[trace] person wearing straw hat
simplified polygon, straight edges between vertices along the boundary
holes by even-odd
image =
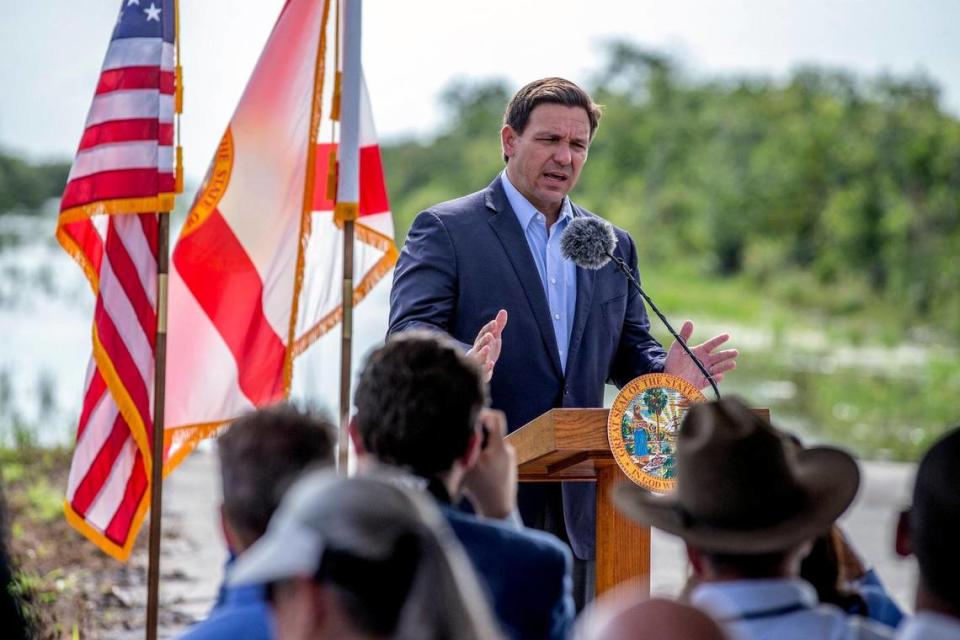
[[[857,464],[849,454],[833,447],[796,448],[788,445],[786,437],[738,399],[725,399],[693,406],[685,418],[677,440],[677,489],[669,495],[654,495],[634,485],[621,485],[614,495],[618,507],[632,519],[683,538],[697,585],[690,594],[691,603],[711,613],[737,638],[783,640],[818,638],[871,640],[891,637],[891,631],[857,616],[849,616],[834,606],[819,604],[814,587],[799,578],[799,565],[814,538],[823,533],[851,505],[861,481]]]

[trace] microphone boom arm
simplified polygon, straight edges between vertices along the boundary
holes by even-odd
[[[658,308],[644,290],[637,279],[635,278],[625,262],[611,251],[606,251],[606,255],[617,265],[629,281],[637,290],[644,300],[658,317],[670,333],[696,365],[701,372],[706,377],[718,401],[722,397],[713,376],[709,372],[701,361],[692,351],[688,346],[683,338],[677,333],[664,315]]]

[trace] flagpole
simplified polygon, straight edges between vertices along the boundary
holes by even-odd
[[[349,440],[347,431],[351,406],[352,340],[353,334],[354,225],[359,211],[359,152],[362,0],[343,0],[344,11],[343,34],[343,65],[340,113],[340,132],[338,172],[337,201],[335,205],[335,219],[342,223],[344,234],[343,259],[341,365],[340,378],[340,406],[337,468],[342,475],[347,475]]]
[[[151,495],[150,514],[146,640],[155,640],[157,636],[159,595],[159,573],[162,507],[162,484],[164,437],[164,411],[166,356],[167,295],[169,239],[169,212],[160,212],[159,219],[157,258],[157,326],[155,348],[155,378],[154,415],[152,441]]]
[[[146,640],[156,640],[158,630],[160,556],[162,528],[162,492],[164,457],[165,416],[166,346],[168,305],[169,241],[169,220],[171,212],[158,212],[157,273],[157,310],[155,350],[153,426],[151,449],[151,488],[148,566],[148,588],[146,622]],[[182,150],[180,143],[180,116],[183,104],[183,92],[179,29],[179,0],[174,0],[175,80],[176,159],[175,174],[175,194],[183,191],[183,173]]]

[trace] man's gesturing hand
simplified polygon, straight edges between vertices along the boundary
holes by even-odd
[[[725,372],[735,368],[738,351],[734,349],[714,351],[721,345],[729,340],[730,336],[722,333],[699,345],[690,347],[691,351],[698,357],[717,383],[721,381]],[[707,379],[683,349],[677,341],[671,345],[666,358],[664,372],[682,377],[699,389],[705,389],[709,384]],[[682,325],[679,334],[688,345],[694,329],[693,323],[688,320]]]
[[[492,376],[494,367],[499,357],[502,346],[502,331],[506,325],[508,316],[506,310],[501,309],[494,318],[480,329],[471,349],[467,352],[468,356],[475,358],[482,368],[484,382],[489,382]]]
[[[486,444],[480,452],[475,463],[470,467],[464,477],[463,486],[464,492],[482,516],[501,519],[508,517],[516,507],[516,500],[518,476],[515,449],[505,440],[506,430],[506,417],[501,411],[490,409],[482,409],[478,420],[479,426],[486,434]]]

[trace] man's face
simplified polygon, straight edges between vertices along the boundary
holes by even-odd
[[[587,113],[583,108],[549,103],[543,103],[534,108],[523,133],[519,134],[507,124],[500,132],[504,155],[508,157],[507,174],[512,184],[542,213],[553,216],[559,212],[563,199],[576,183],[586,158],[590,141],[590,125]]]

